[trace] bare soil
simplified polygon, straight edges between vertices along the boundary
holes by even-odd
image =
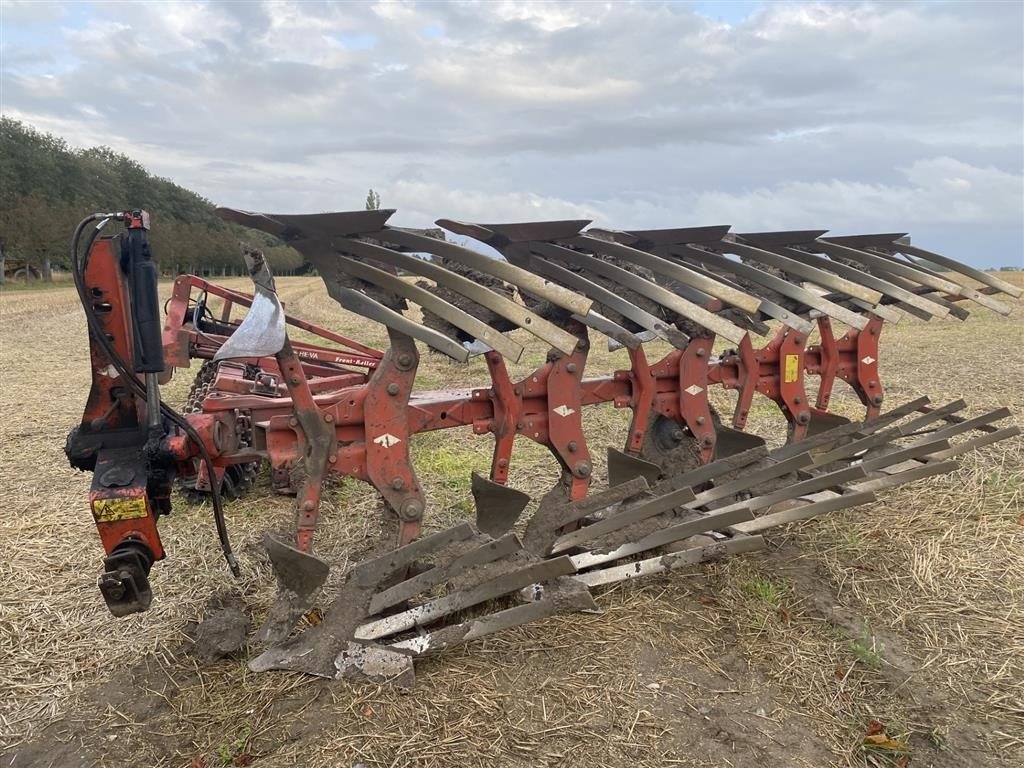
[[[80,416],[89,381],[84,319],[70,287],[0,294],[0,503],[0,766],[440,766],[474,764],[504,766],[1016,766],[1024,763],[1024,440],[1010,440],[964,458],[959,472],[886,493],[877,503],[799,525],[772,537],[771,551],[607,590],[596,598],[603,613],[560,617],[512,630],[423,661],[413,693],[286,674],[248,672],[247,648],[231,651],[231,638],[197,629],[204,618],[237,611],[258,622],[269,606],[274,582],[258,542],[264,529],[289,526],[290,500],[273,494],[264,475],[253,492],[228,507],[228,523],[243,564],[242,580],[232,580],[220,556],[208,507],[179,502],[160,529],[170,556],[153,570],[155,603],[148,613],[119,620],[109,617],[94,584],[102,553],[87,509],[88,477],[69,469],[63,455],[64,435]],[[1024,425],[1024,361],[1020,302],[1008,319],[974,307],[968,322],[907,320],[884,331],[882,380],[891,406],[927,393],[938,403],[963,396],[973,415],[1006,404]],[[451,431],[416,437],[416,464],[431,501],[428,525],[447,526],[470,511],[469,471],[486,471],[491,448],[485,438]],[[377,539],[376,501],[356,482],[332,490],[317,548],[342,566]],[[338,309],[315,277],[278,279],[288,310],[373,344],[386,344],[381,330]],[[557,468],[542,448],[525,443],[514,457],[511,484],[538,499],[552,486]],[[629,412],[600,407],[586,413],[598,487],[603,485],[602,444],[620,446]],[[422,389],[480,383],[487,375],[480,359],[462,366],[425,354],[419,378]],[[751,429],[779,444],[786,431],[772,404],[760,400],[751,413]],[[596,338],[588,370],[592,375],[628,366],[623,352],[605,353]],[[180,371],[165,394],[182,404],[192,376]],[[837,388],[834,408],[857,416],[855,399]],[[524,339],[532,356],[515,368],[525,372],[543,360],[543,350]],[[715,392],[720,412],[731,413],[729,396]]]

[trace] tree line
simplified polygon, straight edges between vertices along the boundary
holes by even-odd
[[[7,117],[0,117],[0,282],[14,275],[50,279],[53,269],[68,269],[68,244],[74,228],[84,215],[96,211],[118,211],[130,206],[144,207],[151,215],[151,241],[153,254],[164,274],[188,272],[211,276],[242,273],[243,266],[239,244],[245,242],[263,249],[275,273],[285,275],[303,271],[305,262],[298,252],[273,237],[218,219],[211,201],[164,178],[154,176],[134,159],[104,146],[74,150],[63,139]]]

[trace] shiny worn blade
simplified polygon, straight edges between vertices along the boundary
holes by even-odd
[[[532,254],[527,254],[527,262],[532,270],[567,287],[577,290],[668,342],[683,349],[689,343],[689,338],[673,327],[630,302],[577,273],[547,261],[540,257]]]
[[[535,243],[531,245],[532,251],[542,257],[546,256],[576,264],[591,272],[597,274],[645,297],[667,309],[692,321],[735,343],[739,343],[746,334],[745,330],[708,310],[642,277],[611,263],[566,247],[544,243]]]
[[[811,323],[792,312],[764,297],[760,297],[760,313],[769,318],[777,320],[799,332],[807,334],[811,333],[814,327]],[[714,273],[687,259],[686,264],[688,268],[698,273],[703,274],[728,284],[734,283],[721,275]],[[668,256],[672,253],[663,247],[658,247],[660,251]],[[678,254],[671,257],[683,263]]]
[[[747,508],[739,508],[727,512],[702,515],[691,520],[657,530],[635,542],[627,543],[607,552],[587,552],[570,556],[577,569],[581,570],[667,545],[686,538],[711,531],[723,529],[733,524],[753,519],[753,514]]]
[[[334,247],[347,253],[385,263],[425,277],[470,299],[496,314],[509,320],[565,354],[570,354],[575,350],[577,342],[576,337],[521,305],[467,278],[450,271],[439,265],[371,243],[351,239],[335,241]]]
[[[636,349],[640,347],[642,342],[639,336],[627,330],[623,327],[592,309],[586,316],[572,315],[573,319],[607,336],[609,340],[627,348]]]
[[[514,534],[506,534],[500,538],[485,542],[445,565],[438,565],[424,572],[405,580],[374,595],[370,602],[368,612],[371,616],[413,597],[418,594],[443,583],[472,567],[492,562],[507,556],[521,549],[521,545]]]
[[[471,475],[471,488],[476,510],[476,527],[481,532],[494,537],[500,536],[512,530],[522,512],[530,501],[530,496],[523,492],[495,482],[473,471]]]
[[[995,276],[940,254],[907,244],[896,243],[885,248],[901,252],[909,256],[914,256],[939,265],[963,275],[1015,298],[1020,298],[1024,290]]]
[[[770,507],[774,504],[818,491],[842,485],[850,481],[862,479],[866,476],[866,472],[861,466],[856,465],[813,477],[787,486],[778,490],[764,494],[721,508],[722,511],[748,506],[754,512]]]
[[[313,607],[314,597],[327,578],[330,568],[326,562],[284,543],[268,533],[264,535],[263,544],[269,555],[278,585],[278,594],[263,624],[257,632],[256,639],[264,643],[277,643],[286,638],[297,621]]]
[[[399,613],[368,622],[355,629],[355,639],[364,641],[379,639],[420,626],[427,625],[452,613],[463,610],[520,589],[534,583],[573,573],[575,569],[568,557],[560,557],[529,565],[469,589],[460,590]]]
[[[389,227],[379,236],[384,240],[416,251],[429,253],[451,259],[511,284],[537,297],[548,301],[570,312],[585,316],[594,302],[586,297],[543,279],[506,261],[495,259],[478,252],[455,244],[418,234],[405,229]]]
[[[853,422],[835,427],[831,429],[783,446],[772,451],[770,456],[775,460],[780,460],[799,453],[828,447],[848,438],[854,439],[873,434],[908,416],[926,406],[930,402],[928,397],[921,397],[890,410],[867,422]]]
[[[589,591],[577,584],[575,590],[560,589],[555,593],[540,600],[516,606],[394,643],[389,647],[412,652],[418,655],[440,651],[455,645],[471,641],[499,631],[559,614],[577,611],[594,611],[597,607]]]
[[[802,278],[821,287],[876,305],[882,299],[882,293],[876,290],[870,289],[857,282],[844,278],[833,273],[782,255],[775,251],[756,247],[744,250],[743,254],[755,261],[784,271]],[[737,236],[745,239],[749,236]]]
[[[668,278],[696,289],[749,313],[757,313],[762,300],[743,291],[698,273],[679,263],[667,260],[646,251],[600,239],[589,234],[570,239],[567,244],[583,247],[600,254],[613,256],[649,269]]]
[[[740,255],[750,246],[742,246],[726,241],[711,246],[714,250],[689,246],[685,247],[690,253],[722,270],[736,274],[788,297],[859,330],[865,328],[868,322],[867,318],[844,308],[814,293],[783,279],[776,277],[745,263],[728,259],[718,251]]]
[[[278,298],[273,278],[262,254],[258,252],[247,252],[244,257],[254,284],[254,293],[251,306],[239,326],[216,352],[213,359],[217,361],[227,359],[272,356],[282,349],[287,339],[285,314]]]
[[[892,299],[924,313],[923,319],[927,320],[933,317],[945,317],[950,313],[947,309],[900,286],[864,271],[835,260],[816,254],[794,248],[780,248],[778,252],[792,259],[804,262],[832,272],[873,289]]]
[[[959,289],[951,295],[965,298],[1005,316],[1011,313],[1011,308],[994,298],[958,281]],[[945,276],[925,266],[921,261],[903,253],[903,260],[892,253],[885,253],[875,250],[886,258],[899,263],[909,263],[917,269],[935,278],[946,279]],[[958,277],[963,278],[959,273],[954,273]]]
[[[663,573],[678,568],[716,560],[727,556],[765,549],[766,543],[761,536],[750,536],[740,535],[724,541],[701,547],[696,547],[679,552],[609,567],[591,570],[573,577],[578,581],[590,587],[619,582]]]
[[[682,488],[651,499],[646,499],[625,509],[621,509],[596,522],[567,533],[557,539],[551,551],[555,554],[562,552],[623,528],[693,501],[695,493],[689,488]]]
[[[785,509],[768,513],[747,522],[739,523],[732,527],[734,531],[745,534],[755,534],[776,526],[809,519],[824,514],[872,502],[877,500],[871,491],[848,491],[843,493],[826,493],[818,500],[803,504],[791,505]]]
[[[965,452],[977,449],[1021,434],[1021,427],[1013,426],[980,435],[969,440],[957,444],[946,450],[940,451],[933,454],[928,454],[926,458],[932,460],[943,460],[952,458]]]
[[[619,485],[611,487],[601,492],[568,503],[556,509],[542,521],[537,514],[530,521],[530,526],[539,526],[549,530],[558,530],[575,523],[588,516],[604,511],[635,497],[642,497],[649,489],[649,485],[645,478],[638,476]],[[527,539],[531,533],[528,527]]]
[[[879,254],[842,245],[830,238],[821,238],[814,245],[829,255],[852,260],[863,264],[874,273],[882,273],[883,279],[889,279],[886,275],[893,275],[944,293],[956,294],[960,285],[943,278],[935,278],[908,264],[898,262],[885,258]]]
[[[336,286],[328,286],[329,293],[343,308],[361,315],[418,340],[460,362],[465,362],[469,357],[469,351],[456,341],[448,336],[411,320],[400,313],[389,308],[362,293],[353,289]]]
[[[339,255],[335,257],[344,272],[408,299],[435,314],[447,322],[477,339],[506,358],[516,362],[521,358],[523,347],[477,318],[465,312],[427,290],[394,275],[362,262]]]

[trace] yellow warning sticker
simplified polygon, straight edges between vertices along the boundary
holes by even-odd
[[[785,355],[784,378],[784,383],[791,383],[797,381],[799,377],[799,355]]]
[[[143,518],[147,516],[147,509],[145,499],[140,497],[133,498],[121,498],[95,499],[92,504],[93,515],[97,523],[106,523],[132,519]]]

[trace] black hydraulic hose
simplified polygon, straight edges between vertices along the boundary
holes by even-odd
[[[84,272],[79,259],[81,237],[85,227],[94,221],[101,220],[90,234],[86,244],[86,253],[90,252],[93,244],[110,219],[124,217],[118,213],[96,213],[86,217],[77,225],[71,241],[70,256],[73,277],[92,337],[101,347],[122,378],[138,397],[148,402],[146,391],[114,348],[103,329],[92,303],[88,297],[84,281]],[[232,550],[223,511],[222,500],[211,455],[199,435],[183,416],[165,403],[161,403],[161,412],[188,436],[196,446],[211,478],[211,498],[216,529],[222,551],[232,573],[236,577],[240,576],[240,568]]]

